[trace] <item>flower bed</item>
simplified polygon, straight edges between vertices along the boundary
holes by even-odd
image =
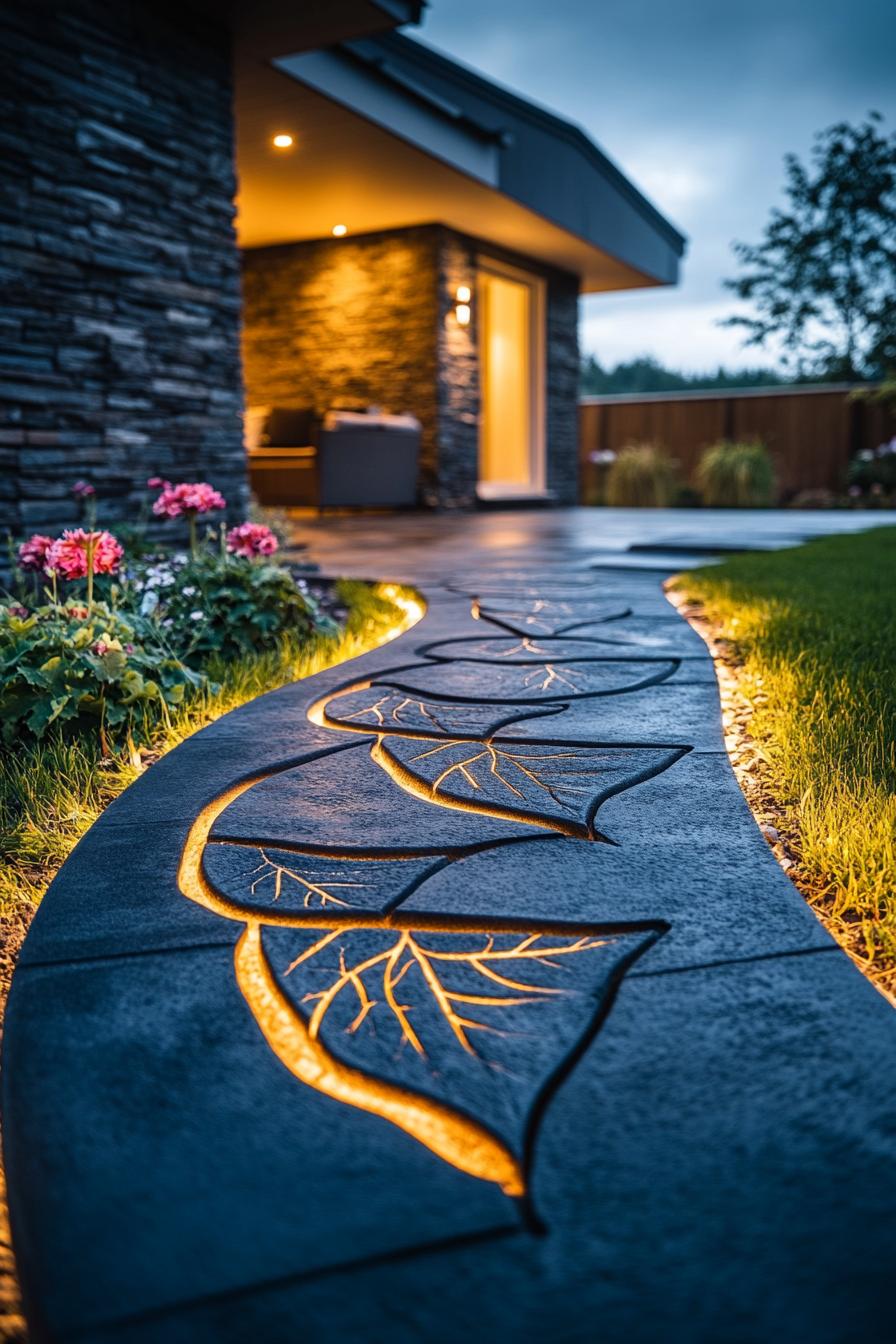
[[[89,482],[77,482],[72,491],[83,507],[85,525],[53,538],[37,533],[15,549],[15,589],[0,606],[0,716],[6,741],[43,737],[53,726],[76,735],[95,729],[104,753],[124,747],[131,753],[192,694],[210,689],[224,662],[270,650],[287,631],[293,639],[335,633],[336,627],[303,579],[275,560],[278,540],[267,526],[249,521],[229,529],[221,518],[199,535],[199,521],[226,508],[226,500],[205,482],[176,484],[153,477],[147,487],[158,492],[150,510],[156,517],[188,522],[189,550],[129,556],[118,538],[96,526],[96,494]]]

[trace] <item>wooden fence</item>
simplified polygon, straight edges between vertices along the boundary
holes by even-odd
[[[695,467],[704,448],[720,440],[760,439],[773,455],[781,499],[785,502],[804,490],[842,491],[849,458],[862,449],[873,449],[896,434],[896,415],[879,405],[849,399],[850,385],[823,385],[707,392],[582,397],[580,401],[579,428],[582,497],[587,500],[594,489],[597,470],[591,459],[594,452],[617,451],[630,444],[647,442],[662,445],[677,462],[682,482],[693,483]]]

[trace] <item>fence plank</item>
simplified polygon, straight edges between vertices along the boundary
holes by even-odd
[[[857,404],[849,400],[849,386],[839,385],[830,387],[731,391],[714,394],[691,393],[634,397],[587,397],[580,401],[580,444],[582,485],[586,496],[594,477],[589,455],[598,450],[619,451],[628,444],[649,442],[662,445],[677,462],[682,482],[694,484],[694,473],[703,449],[723,438],[760,439],[773,455],[781,498],[786,502],[799,492],[809,490],[842,491],[849,458],[860,449],[873,448],[896,433],[896,414],[876,404]]]

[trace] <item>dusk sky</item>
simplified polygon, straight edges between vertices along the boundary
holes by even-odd
[[[432,0],[421,29],[405,31],[581,125],[690,240],[681,283],[676,289],[587,298],[582,305],[581,346],[607,364],[649,352],[672,366],[701,371],[723,362],[732,367],[775,363],[774,351],[742,350],[740,333],[714,325],[738,306],[720,282],[736,272],[730,241],[757,241],[770,207],[780,199],[785,151],[806,155],[814,132],[840,119],[859,120],[872,108],[884,113],[889,131],[896,125],[896,4],[891,0],[754,0],[747,6],[718,5],[718,0],[687,0],[677,5],[645,0]]]

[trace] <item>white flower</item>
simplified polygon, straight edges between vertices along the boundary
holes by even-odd
[[[185,597],[190,597],[194,596],[197,592],[196,587],[192,586],[188,586],[183,588],[182,592]]]
[[[195,610],[189,614],[189,619],[195,621],[204,619],[205,613],[200,610]]]
[[[153,614],[157,608],[159,601],[157,591],[153,588],[147,587],[143,595],[140,605],[140,614],[143,616],[149,616]]]

